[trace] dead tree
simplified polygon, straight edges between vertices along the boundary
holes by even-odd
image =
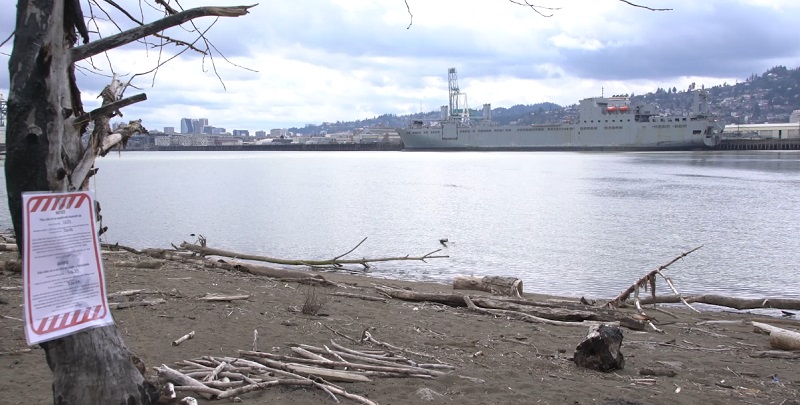
[[[144,94],[120,100],[120,84],[115,81],[104,91],[102,107],[89,113],[84,112],[75,78],[75,63],[199,17],[208,16],[234,17],[247,14],[248,6],[228,7],[205,7],[170,13],[167,17],[105,38],[90,42],[79,0],[18,0],[13,48],[9,61],[10,92],[7,104],[7,152],[5,166],[9,206],[19,251],[23,252],[21,193],[31,191],[65,191],[85,189],[89,178],[94,175],[94,159],[137,130],[136,124],[113,137],[108,126],[108,118],[119,113],[120,108],[145,99]],[[41,344],[46,353],[47,362],[54,374],[53,386],[54,404],[154,404],[158,396],[154,386],[144,379],[144,365],[124,344],[114,325],[89,330]],[[81,138],[90,120],[95,120],[95,128],[87,145],[82,144]],[[74,46],[80,36],[83,45]]]

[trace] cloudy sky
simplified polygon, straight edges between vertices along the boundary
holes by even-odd
[[[126,119],[142,118],[146,127],[157,130],[169,125],[179,128],[180,117],[208,117],[210,125],[232,129],[266,130],[330,121],[363,119],[386,113],[402,114],[435,110],[447,101],[447,68],[457,67],[460,86],[472,108],[488,103],[500,107],[549,101],[564,105],[601,93],[646,93],[660,87],[686,88],[691,82],[711,86],[727,82],[731,84],[776,65],[800,67],[800,23],[800,0],[640,0],[635,3],[674,10],[655,13],[614,0],[529,0],[535,4],[559,8],[547,19],[528,9],[505,0],[407,0],[414,18],[412,26],[404,0],[265,0],[244,17],[219,19],[207,35],[217,49],[213,54],[220,83],[209,58],[190,51],[162,66],[156,75],[137,77],[132,83],[142,90],[129,89],[125,95],[146,91],[149,100],[124,110]],[[114,71],[126,77],[149,70],[181,49],[171,45],[160,50],[138,42],[93,59],[94,68],[80,70],[79,82],[87,109],[99,104],[95,97],[108,81],[110,59]],[[151,21],[158,16],[145,0],[117,0],[138,18]],[[92,9],[99,18],[88,26],[106,36],[117,30],[95,4]],[[230,0],[182,0],[183,7],[245,4]],[[9,36],[14,26],[13,13],[1,13],[0,41]],[[165,32],[172,37],[193,40],[191,24]],[[121,27],[132,27],[130,20],[98,0]],[[8,70],[0,69],[0,92],[8,97]],[[0,48],[0,62],[7,67],[10,43]],[[196,27],[204,31],[215,19],[196,19]],[[89,4],[84,0],[84,12],[89,14]]]

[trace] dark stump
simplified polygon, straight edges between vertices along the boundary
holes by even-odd
[[[605,372],[624,368],[624,357],[620,350],[623,338],[622,330],[618,327],[604,324],[590,328],[589,334],[586,337],[576,348],[573,358],[576,365],[582,367]]]

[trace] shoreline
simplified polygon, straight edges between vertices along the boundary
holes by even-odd
[[[325,278],[338,283],[336,287],[315,287],[248,274],[168,261],[158,268],[128,267],[146,258],[125,252],[103,252],[108,292],[143,289],[151,294],[127,296],[125,303],[163,297],[164,304],[111,310],[126,345],[145,362],[151,376],[153,367],[204,356],[237,356],[238,350],[252,350],[254,330],[258,331],[258,350],[290,356],[289,344],[329,345],[333,342],[363,351],[373,346],[351,342],[367,331],[378,340],[429,356],[456,367],[453,373],[430,379],[404,378],[372,378],[372,382],[342,383],[346,390],[381,404],[425,403],[421,396],[426,391],[433,397],[432,403],[477,404],[542,403],[599,404],[718,404],[739,402],[798,404],[800,396],[800,364],[795,360],[751,357],[756,353],[769,349],[768,336],[753,333],[750,318],[769,323],[776,318],[719,311],[696,314],[685,308],[668,307],[672,316],[648,310],[665,332],[623,330],[624,369],[607,374],[577,367],[571,360],[572,352],[588,331],[586,327],[532,324],[502,316],[491,316],[438,304],[390,299],[375,292],[374,284],[388,285],[408,291],[450,293],[452,288],[443,284],[371,278],[360,275],[324,273]],[[41,349],[7,354],[26,349],[20,318],[22,291],[3,289],[0,294],[8,303],[0,305],[0,331],[0,386],[6,403],[52,404],[52,392],[44,388],[52,378]],[[324,392],[310,388],[272,388],[240,396],[245,403],[273,403],[288,404],[335,403]],[[299,313],[307,294],[314,292],[324,301],[318,316]],[[211,303],[196,299],[206,294],[249,294],[246,300]],[[673,368],[675,377],[641,376],[642,369]],[[5,287],[22,286],[19,273],[3,273],[0,284]],[[526,299],[561,301],[565,298],[524,293]],[[193,330],[196,336],[177,347],[170,342]],[[800,321],[780,319],[780,327],[800,329]],[[386,301],[368,301],[336,293],[370,295]],[[17,254],[5,252],[0,255],[5,260]],[[200,400],[203,405],[224,402]],[[343,398],[341,403],[356,403]]]

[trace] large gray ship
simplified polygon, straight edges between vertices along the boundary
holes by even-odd
[[[491,105],[483,104],[482,117],[471,117],[465,94],[459,90],[456,69],[451,67],[448,72],[449,92],[449,105],[441,107],[442,119],[430,122],[413,121],[408,128],[397,129],[405,148],[411,150],[693,150],[713,148],[719,141],[724,127],[708,112],[708,93],[704,90],[693,90],[694,99],[692,113],[687,115],[661,115],[655,105],[634,100],[627,96],[600,97],[588,98],[580,101],[578,122],[529,125],[498,125],[491,120]]]

